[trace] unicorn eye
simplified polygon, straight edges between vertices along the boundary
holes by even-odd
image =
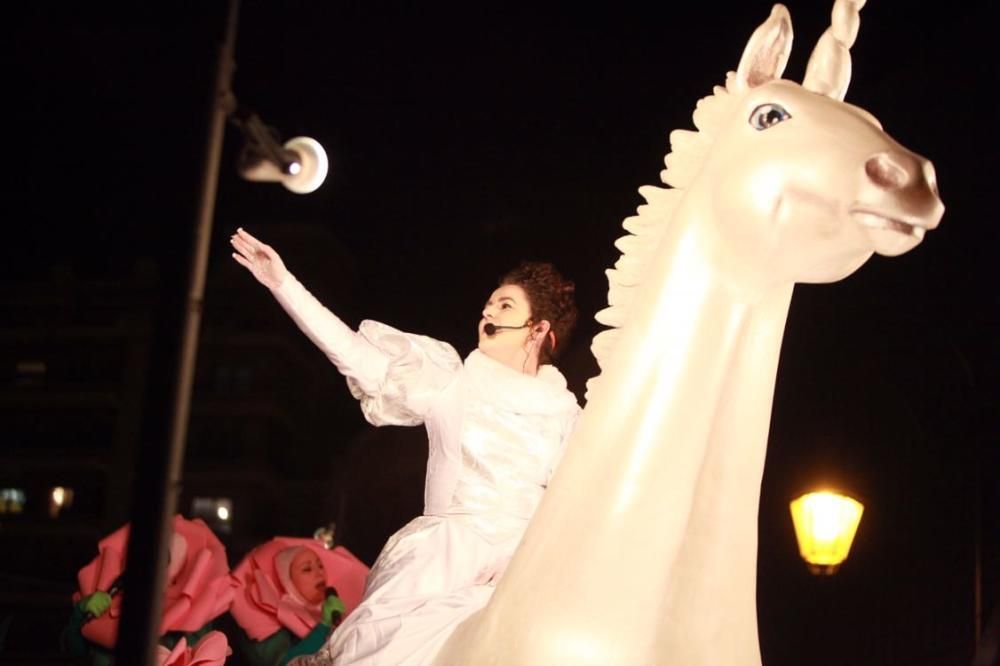
[[[757,106],[752,112],[749,119],[750,125],[757,130],[762,130],[767,129],[792,117],[781,105],[773,103],[767,103]]]

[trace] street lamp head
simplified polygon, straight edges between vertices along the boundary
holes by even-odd
[[[813,573],[830,575],[836,572],[839,566],[847,557],[863,513],[864,506],[853,498],[831,491],[808,492],[791,502],[790,507],[800,553]]]
[[[314,192],[324,181],[328,172],[328,159],[325,151],[319,142],[309,137],[296,137],[286,142],[282,147],[267,154],[250,143],[245,146],[239,158],[237,169],[243,179],[258,182],[279,182],[287,189],[295,193],[304,194]]]
[[[309,137],[294,137],[284,144],[285,149],[296,154],[297,160],[290,165],[288,177],[281,181],[286,188],[293,192],[302,194],[314,192],[324,181],[328,172],[328,159],[325,151],[319,142]]]

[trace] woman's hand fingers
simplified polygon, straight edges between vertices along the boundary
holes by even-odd
[[[241,227],[236,230],[236,235],[245,241],[249,243],[260,243],[257,239],[248,232]]]
[[[242,255],[247,259],[251,259],[255,253],[252,247],[246,242],[237,236],[233,236],[231,239],[232,246]]]
[[[248,260],[238,253],[235,252],[231,254],[235,260],[240,264],[252,272],[253,272],[253,265]]]
[[[258,253],[247,243],[237,236],[233,236],[230,240],[231,244],[236,251],[233,254],[233,258],[239,263],[255,274],[261,267],[257,263],[261,258]]]
[[[231,236],[230,243],[235,250],[233,258],[252,273],[259,282],[272,289],[278,288],[287,272],[278,254],[269,246],[259,241],[240,227],[235,234]]]
[[[272,259],[271,254],[261,248],[257,248],[237,237],[233,237],[230,242],[236,250],[246,259],[251,263],[262,262],[268,262]]]
[[[253,236],[241,228],[238,228],[236,237],[243,241],[248,246],[254,250],[270,255],[273,251],[271,247],[257,239]]]

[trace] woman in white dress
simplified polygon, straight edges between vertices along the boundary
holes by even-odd
[[[524,532],[557,463],[580,410],[562,375],[548,362],[567,337],[577,317],[572,286],[550,264],[528,263],[506,275],[486,302],[478,328],[478,348],[462,360],[451,345],[426,337],[401,332],[384,324],[367,320],[354,332],[313,297],[285,267],[276,251],[241,229],[232,237],[233,257],[267,287],[298,326],[321,349],[345,377],[367,420],[374,425],[425,425],[429,439],[424,512],[389,538],[370,573],[361,605],[345,619],[318,653],[292,661],[295,666],[329,665],[412,666],[430,663],[456,626],[487,602]]]

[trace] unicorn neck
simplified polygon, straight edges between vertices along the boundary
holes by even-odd
[[[657,637],[656,653],[684,656],[678,663],[759,663],[756,632],[724,641],[692,640],[691,632],[734,632],[747,624],[734,620],[755,613],[756,528],[760,489],[777,364],[793,283],[753,289],[734,279],[730,266],[718,266],[720,256],[697,231],[706,225],[678,221],[666,234],[644,281],[646,285],[622,331],[621,344],[593,401],[602,408],[585,412],[579,433],[545,501],[555,505],[569,501],[573,486],[603,487],[601,499],[581,507],[593,532],[620,552],[636,553],[629,566],[662,573],[662,586],[626,574],[605,586],[636,601],[635,622],[647,622],[646,618],[672,618],[671,622],[650,628],[649,635]],[[579,580],[597,580],[612,554],[584,534],[571,548]],[[675,621],[706,600],[714,600],[723,610],[701,615],[697,624]],[[579,598],[572,601],[586,607],[598,599]],[[650,655],[636,653],[634,663],[644,663]],[[574,540],[558,535],[559,548]],[[723,652],[708,654],[687,651],[711,649]],[[607,636],[609,646],[621,637]],[[675,610],[663,614],[664,605]]]
[[[680,427],[697,427],[691,411],[699,405],[712,406],[710,410],[697,409],[709,423],[714,421],[715,404],[737,365],[751,361],[758,373],[770,366],[769,375],[774,373],[793,286],[790,282],[763,287],[738,278],[736,271],[720,265],[720,254],[699,230],[706,228],[695,220],[677,220],[666,233],[643,281],[645,287],[632,305],[614,356],[590,400],[604,404],[634,405],[627,410],[644,419],[666,419],[676,409]]]

